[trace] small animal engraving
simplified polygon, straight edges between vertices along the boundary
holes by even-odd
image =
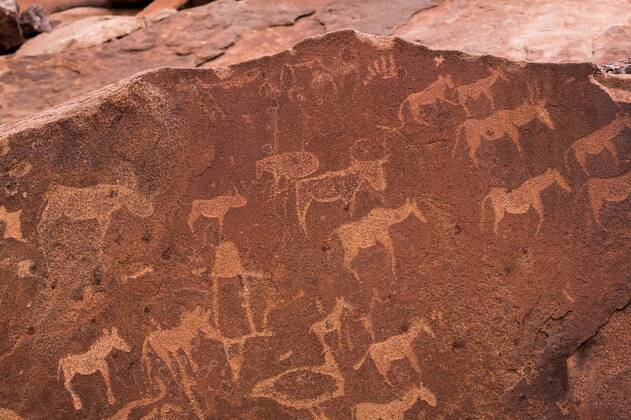
[[[364,356],[355,364],[354,369],[360,369],[369,357],[372,359],[379,373],[389,385],[392,385],[387,376],[392,365],[395,361],[400,360],[407,359],[410,363],[415,371],[420,374],[421,370],[420,365],[413,347],[413,343],[423,331],[433,337],[435,336],[429,325],[422,319],[420,318],[413,321],[407,331],[401,334],[393,336],[381,342],[374,343],[370,344]]]
[[[430,406],[435,407],[437,403],[435,395],[429,390],[422,385],[408,390],[401,398],[385,403],[364,402],[356,404],[353,408],[353,418],[356,420],[404,420],[406,411],[408,410],[420,399],[428,403]]]
[[[209,199],[197,199],[192,202],[192,207],[188,219],[188,224],[192,232],[194,232],[194,224],[200,216],[211,219],[217,219],[220,233],[222,231],[224,218],[230,209],[242,207],[247,204],[247,199],[234,188],[234,193],[229,195],[224,195]]]
[[[625,174],[611,178],[593,178],[587,181],[587,189],[589,196],[593,216],[597,224],[601,224],[601,214],[602,208],[606,202],[621,202],[627,199],[631,193],[631,170]]]
[[[529,179],[523,182],[518,188],[511,190],[505,187],[492,187],[488,195],[482,200],[481,209],[481,229],[484,221],[484,211],[485,205],[489,199],[494,212],[494,217],[493,232],[498,234],[499,224],[507,212],[513,214],[524,214],[532,207],[537,213],[539,217],[539,222],[536,229],[536,233],[538,233],[544,221],[544,213],[543,204],[541,201],[541,193],[546,189],[555,183],[566,191],[571,192],[571,188],[561,174],[555,169],[548,168],[543,174]]]
[[[394,244],[389,231],[390,227],[403,221],[413,215],[426,224],[427,220],[418,208],[417,204],[415,200],[406,199],[405,203],[397,208],[379,208],[373,209],[370,213],[359,220],[342,225],[333,232],[331,236],[337,236],[342,244],[344,252],[344,265],[350,271],[359,279],[358,274],[351,266],[353,261],[359,253],[360,249],[367,249],[380,243],[385,249],[388,256],[391,271],[394,276],[396,263],[394,249]]]
[[[566,164],[569,166],[569,154],[573,153],[583,172],[588,173],[587,160],[589,156],[601,154],[605,150],[609,152],[616,166],[620,163],[616,147],[612,140],[625,128],[631,127],[631,116],[620,112],[611,122],[599,128],[594,132],[575,141],[565,155]]]
[[[59,360],[58,367],[58,374],[63,372],[64,380],[64,385],[71,395],[75,410],[82,410],[82,401],[72,387],[71,381],[76,374],[89,375],[99,371],[104,379],[106,386],[108,404],[113,405],[116,401],[111,384],[108,364],[106,358],[113,350],[119,350],[125,352],[131,352],[130,347],[120,335],[115,327],[110,330],[104,329],[101,335],[88,351],[78,354],[69,355]]]
[[[411,118],[417,123],[425,126],[430,125],[422,118],[422,108],[438,102],[444,102],[456,105],[457,104],[446,96],[448,89],[452,89],[454,85],[453,81],[450,75],[445,75],[439,74],[436,80],[428,85],[425,89],[420,92],[411,94],[404,100],[399,109],[398,116],[402,128],[406,121],[406,116],[405,109],[409,110]]]

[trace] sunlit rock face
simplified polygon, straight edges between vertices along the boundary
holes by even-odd
[[[599,69],[587,64],[527,64],[428,49],[400,40],[345,31],[307,40],[278,55],[220,70],[162,69],[140,74],[38,115],[0,127],[0,285],[0,415],[10,418],[439,418],[547,418],[626,413],[620,395],[603,404],[589,389],[605,390],[626,379],[624,367],[600,373],[590,348],[586,343],[630,299],[631,113],[629,103],[614,100],[600,84]],[[625,329],[612,327],[601,332],[615,344]]]

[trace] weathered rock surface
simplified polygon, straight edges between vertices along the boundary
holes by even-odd
[[[133,16],[90,16],[62,26],[49,33],[44,34],[28,41],[16,53],[16,57],[25,57],[55,54],[71,49],[78,49],[101,45],[107,41],[124,36],[143,27],[145,23],[142,18]]]
[[[606,418],[627,412],[622,389],[604,403],[600,396],[626,382],[626,358],[617,358],[605,373],[597,361],[579,362],[593,334],[621,342],[628,338],[626,324],[612,323],[631,299],[631,105],[613,100],[597,81],[603,75],[589,64],[528,64],[426,49],[395,38],[377,38],[346,31],[304,41],[286,53],[221,70],[161,69],[138,75],[39,115],[0,127],[0,217],[2,221],[0,333],[0,408],[27,418],[377,418],[557,418],[563,415]]]
[[[38,5],[32,5],[23,12],[21,14],[19,18],[19,23],[22,33],[25,38],[29,38],[37,35],[41,33],[49,32],[52,28],[42,7]]]
[[[0,0],[0,53],[13,49],[21,45],[24,41],[18,22],[18,15],[19,9],[15,0]]]

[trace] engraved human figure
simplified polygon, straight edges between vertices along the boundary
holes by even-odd
[[[230,209],[242,207],[247,204],[247,199],[242,195],[235,188],[233,194],[217,196],[211,199],[199,199],[193,200],[191,210],[188,219],[188,224],[192,232],[194,232],[194,224],[200,216],[211,219],[217,219],[220,233],[222,231],[224,218]]]
[[[451,153],[455,154],[463,136],[467,144],[469,156],[476,167],[480,164],[477,156],[477,151],[483,141],[498,141],[506,135],[516,147],[520,156],[523,152],[520,137],[519,129],[535,119],[542,121],[548,128],[554,129],[555,125],[546,108],[547,101],[545,98],[536,100],[533,89],[529,88],[530,96],[525,102],[515,108],[498,110],[488,117],[478,118],[468,118],[456,128],[457,138]]]
[[[422,318],[413,320],[408,330],[401,334],[390,337],[383,341],[370,344],[365,354],[354,366],[355,370],[360,369],[368,358],[372,359],[379,373],[389,385],[392,385],[387,376],[392,365],[395,361],[407,359],[410,363],[415,371],[420,374],[421,370],[413,345],[414,341],[424,332],[433,337],[434,333],[429,326]]]
[[[452,104],[457,104],[446,96],[447,90],[453,88],[454,84],[450,75],[445,75],[439,74],[436,80],[428,85],[425,89],[420,92],[410,94],[402,103],[399,108],[398,115],[402,127],[406,121],[405,109],[408,110],[413,120],[419,124],[424,125],[429,125],[422,117],[421,112],[423,107],[431,105],[437,102],[444,102]]]
[[[354,274],[356,278],[359,278],[356,272],[351,267],[353,261],[359,253],[360,249],[366,249],[381,244],[385,249],[388,256],[391,271],[394,276],[395,272],[395,263],[394,244],[389,231],[390,227],[403,221],[413,215],[426,224],[427,220],[418,208],[417,204],[415,200],[406,199],[404,203],[397,208],[378,208],[371,210],[369,214],[365,216],[360,220],[341,225],[331,234],[338,238],[342,244],[344,252],[344,264],[346,268]]]
[[[116,402],[110,381],[109,368],[106,358],[112,351],[117,350],[125,352],[131,352],[130,347],[120,335],[115,327],[108,330],[104,329],[101,335],[88,351],[78,354],[69,355],[60,359],[58,365],[58,373],[63,373],[64,379],[64,385],[71,395],[75,410],[82,410],[82,404],[81,400],[73,388],[71,382],[76,374],[89,375],[99,371],[105,380],[108,404],[112,405]]]
[[[22,235],[21,224],[21,210],[16,211],[12,212],[7,211],[4,206],[0,206],[0,226],[4,225],[4,232],[3,237],[6,239],[12,238],[18,241],[24,242],[25,241]]]
[[[489,100],[493,109],[495,109],[495,105],[494,96],[491,90],[491,88],[499,79],[508,80],[502,69],[497,67],[491,69],[489,75],[472,83],[459,86],[455,89],[455,94],[458,101],[464,108],[468,116],[470,113],[467,106],[467,102],[470,100],[476,100],[483,96]]]
[[[607,202],[620,202],[626,200],[631,193],[631,171],[620,176],[609,178],[593,178],[588,180],[586,184],[593,216],[598,225],[601,223],[601,212],[603,205]]]
[[[52,186],[45,196],[45,206],[38,225],[38,231],[40,235],[48,230],[49,225],[61,218],[66,217],[73,220],[93,220],[97,222],[100,239],[104,238],[114,213],[122,209],[126,210],[139,217],[145,218],[153,214],[154,209],[152,203],[146,198],[133,189],[125,185],[109,184],[101,184],[91,187],[75,187],[59,185]]]
[[[542,174],[529,179],[523,182],[518,188],[511,190],[505,187],[491,187],[489,194],[482,200],[481,207],[481,228],[484,221],[484,211],[486,203],[490,200],[494,213],[493,232],[498,234],[499,224],[504,217],[506,213],[517,214],[524,214],[532,207],[538,214],[539,220],[536,231],[538,233],[544,221],[544,209],[541,200],[541,193],[546,189],[555,183],[566,191],[571,192],[571,188],[562,175],[555,169],[549,168]]]
[[[573,153],[577,161],[584,172],[588,174],[587,163],[588,156],[597,155],[604,151],[608,151],[616,165],[620,163],[616,147],[612,140],[625,128],[631,127],[631,116],[620,112],[611,122],[599,128],[592,133],[577,140],[570,147],[565,156],[566,164],[569,164],[569,154]]]
[[[329,203],[341,200],[353,210],[355,205],[355,198],[359,191],[366,186],[370,186],[374,191],[383,192],[387,187],[384,165],[389,160],[389,154],[380,159],[364,161],[351,158],[351,166],[338,171],[329,171],[314,177],[302,179],[296,182],[296,209],[300,225],[306,235],[308,231],[306,220],[308,210],[313,202]]]
[[[250,395],[254,398],[264,398],[271,399],[286,407],[301,410],[307,410],[316,419],[328,418],[320,406],[324,403],[343,396],[345,392],[345,379],[334,356],[330,347],[325,338],[327,334],[336,330],[341,324],[340,318],[344,312],[343,307],[347,307],[347,303],[341,298],[337,298],[336,303],[331,313],[322,320],[313,324],[309,331],[317,337],[323,349],[324,362],[320,365],[312,366],[306,366],[289,369],[275,376],[261,381],[254,386]],[[303,387],[311,381],[317,384],[324,380],[333,382],[332,386],[311,397],[297,398],[285,391],[297,387]],[[295,381],[295,386],[290,385]]]
[[[319,168],[319,160],[315,155],[309,152],[286,152],[261,159],[256,162],[256,175],[258,180],[265,173],[270,173],[274,179],[273,188],[273,193],[276,194],[280,192],[280,184],[282,180],[287,184],[291,184],[297,180],[312,174]]]
[[[406,411],[410,409],[419,399],[427,402],[430,406],[435,407],[437,403],[435,395],[428,389],[421,384],[406,391],[403,396],[387,403],[361,402],[354,406],[352,411],[354,420],[404,420]]]

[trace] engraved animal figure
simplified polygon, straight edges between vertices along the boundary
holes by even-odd
[[[341,225],[331,234],[338,237],[342,245],[344,252],[344,266],[358,278],[357,273],[352,269],[351,265],[361,249],[366,249],[379,244],[383,245],[387,253],[392,274],[395,275],[395,265],[394,244],[389,232],[390,227],[403,221],[413,215],[426,224],[427,220],[418,208],[416,201],[407,199],[399,208],[378,208],[374,209],[360,220]]]
[[[301,410],[307,410],[315,419],[323,419],[327,418],[320,405],[335,398],[342,397],[345,393],[345,380],[330,347],[325,338],[328,333],[335,331],[340,325],[342,315],[347,304],[343,298],[337,298],[335,306],[329,315],[322,320],[313,324],[309,331],[317,337],[323,349],[324,362],[320,365],[314,366],[306,366],[289,369],[273,377],[263,380],[255,385],[252,390],[252,397],[271,399],[286,407]],[[285,391],[298,387],[303,387],[312,381],[316,385],[323,381],[321,380],[332,381],[333,385],[316,395],[302,399],[293,396]],[[291,386],[293,381],[296,386]]]
[[[539,222],[535,231],[538,233],[544,221],[544,213],[543,204],[541,201],[541,193],[546,189],[555,183],[569,193],[571,189],[567,182],[557,170],[549,168],[542,174],[529,179],[525,181],[517,188],[513,190],[503,187],[491,187],[489,194],[482,200],[481,207],[481,228],[484,221],[484,211],[487,201],[490,200],[494,213],[494,217],[493,232],[498,234],[499,224],[504,217],[506,213],[517,214],[524,214],[532,207],[537,213],[539,217]]]
[[[590,134],[575,141],[566,153],[565,158],[568,165],[568,161],[570,152],[574,153],[575,158],[585,173],[588,173],[587,164],[587,160],[590,155],[596,155],[606,150],[610,153],[616,165],[620,163],[616,147],[612,140],[626,127],[631,127],[631,116],[629,115],[620,113],[609,123]]]
[[[149,356],[152,351],[166,366],[174,379],[180,378],[180,383],[199,418],[204,418],[203,413],[192,390],[192,381],[188,375],[185,365],[178,353],[182,351],[193,372],[198,371],[198,366],[192,355],[192,341],[201,333],[208,337],[216,337],[216,332],[208,323],[208,313],[198,306],[190,311],[186,311],[181,315],[179,324],[175,328],[154,331],[147,336],[143,344],[141,359],[149,377],[152,378],[152,370]]]
[[[480,79],[472,83],[459,86],[454,90],[458,101],[464,108],[468,116],[470,113],[467,107],[467,102],[470,100],[476,100],[483,96],[485,96],[490,102],[493,109],[495,109],[495,103],[491,88],[498,80],[502,79],[506,80],[507,78],[504,73],[500,68],[493,68],[488,76]]]
[[[527,101],[513,109],[495,111],[492,115],[482,118],[468,118],[456,128],[457,138],[452,152],[455,156],[456,150],[461,141],[463,134],[468,147],[469,157],[477,168],[479,161],[477,157],[477,151],[483,141],[497,141],[507,135],[516,147],[521,157],[523,150],[520,141],[519,129],[533,120],[538,119],[544,123],[549,129],[554,129],[555,125],[546,108],[546,99],[535,99],[533,90],[529,88],[530,96]]]
[[[256,162],[256,172],[257,180],[266,172],[271,174],[274,180],[273,189],[274,194],[279,193],[281,180],[287,183],[292,183],[296,180],[312,174],[319,168],[319,160],[314,154],[307,152],[288,152],[267,157]]]
[[[421,370],[417,357],[414,351],[413,343],[423,331],[434,338],[434,333],[423,319],[417,319],[412,322],[410,327],[407,332],[393,336],[381,342],[373,343],[369,346],[365,354],[360,361],[355,364],[354,369],[357,370],[363,365],[368,357],[372,359],[379,373],[389,385],[392,385],[388,379],[387,375],[393,363],[398,360],[407,359],[410,363],[415,371],[420,374]]]
[[[435,395],[429,390],[420,384],[419,386],[408,390],[401,398],[385,403],[364,402],[356,404],[353,408],[353,418],[356,420],[404,420],[406,411],[410,409],[419,399],[426,401],[430,406],[435,407],[437,403]]]
[[[587,181],[587,189],[594,219],[599,225],[601,222],[601,217],[600,213],[605,202],[620,202],[626,200],[631,193],[631,171],[620,176],[611,178],[593,178]]]
[[[338,171],[329,171],[314,177],[296,181],[296,209],[299,222],[306,236],[308,231],[306,221],[307,213],[313,201],[324,203],[329,203],[341,200],[353,210],[355,203],[355,197],[364,186],[369,186],[377,192],[384,192],[387,187],[384,165],[389,160],[389,154],[378,160],[361,161],[351,157],[351,166]]]
[[[63,373],[65,387],[71,395],[75,410],[82,410],[82,401],[72,387],[71,381],[76,374],[89,375],[99,371],[104,379],[106,386],[108,403],[112,405],[116,402],[110,380],[108,364],[105,358],[114,350],[118,350],[126,352],[131,352],[130,347],[120,335],[115,327],[110,330],[104,329],[101,335],[88,351],[78,354],[69,355],[60,359],[58,365],[58,373]]]
[[[408,109],[413,120],[422,125],[429,125],[422,117],[421,112],[423,107],[431,105],[437,102],[446,102],[452,104],[457,104],[451,100],[446,98],[446,94],[447,90],[453,88],[454,84],[450,75],[443,76],[442,74],[439,74],[436,80],[428,85],[425,89],[420,92],[411,94],[404,100],[399,109],[398,116],[402,127],[406,122],[405,110]]]
[[[6,239],[11,238],[20,241],[24,242],[25,241],[22,235],[20,218],[21,216],[21,210],[14,212],[10,212],[6,210],[4,206],[0,206],[0,222],[4,224],[4,233],[3,237]]]
[[[194,224],[200,216],[211,219],[217,219],[220,233],[222,231],[224,218],[229,210],[233,208],[244,207],[247,203],[246,198],[236,191],[236,187],[233,194],[220,196],[210,199],[199,199],[193,200],[191,211],[188,218],[188,224],[192,232],[194,232]]]
[[[52,186],[45,196],[45,206],[38,225],[38,231],[40,235],[47,230],[49,225],[60,218],[65,217],[75,220],[96,220],[101,239],[106,235],[113,214],[124,208],[136,216],[145,218],[153,214],[154,209],[152,203],[133,189],[123,185],[111,184],[101,184],[90,187],[74,187],[59,185]]]

